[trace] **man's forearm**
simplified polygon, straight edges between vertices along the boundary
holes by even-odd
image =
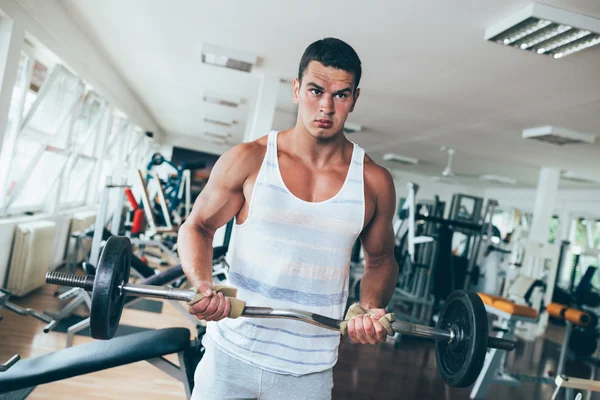
[[[379,261],[366,262],[363,277],[360,284],[360,305],[364,308],[370,309],[373,308],[383,308],[387,306],[391,299],[395,289],[398,275],[398,266],[393,256],[391,256]]]
[[[194,287],[197,287],[200,281],[205,281],[212,282],[213,234],[205,231],[196,226],[183,224],[178,233],[178,252],[183,271]]]

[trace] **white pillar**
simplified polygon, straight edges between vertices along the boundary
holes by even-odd
[[[5,164],[9,162],[12,156],[13,146],[3,147],[6,141],[8,116],[12,98],[12,93],[16,82],[21,50],[23,46],[25,37],[25,27],[18,21],[12,21],[7,18],[0,17],[0,158]],[[0,165],[0,210],[3,206],[5,197],[6,180],[9,169],[7,165]]]
[[[556,240],[551,246],[548,242],[549,236],[549,227],[557,201],[560,176],[560,169],[551,167],[543,167],[540,171],[533,212],[532,224],[529,235],[529,245],[526,252],[523,268],[523,274],[535,279],[540,279],[544,277],[545,262],[549,261],[550,269],[545,276],[546,289],[544,294],[538,299],[531,299],[535,307],[543,300],[544,304],[549,304],[552,300],[558,265],[558,258],[560,247],[560,241]],[[536,324],[526,324],[521,333],[522,337],[528,340],[538,337],[544,333],[547,327],[548,317],[547,313],[541,313],[539,320]]]
[[[529,235],[529,239],[542,243],[547,243],[549,236],[549,229],[555,206],[558,193],[560,174],[560,169],[551,167],[543,167],[540,171],[533,212],[532,224]]]
[[[0,18],[0,150],[2,149],[2,145],[6,130],[6,126],[8,118],[8,114],[11,102],[13,88],[16,82],[21,50],[23,46],[25,35],[25,30],[23,25],[17,22],[9,20],[5,18]]]
[[[270,75],[262,76],[256,101],[247,124],[243,140],[245,142],[251,141],[268,134],[273,127],[273,123],[275,114],[280,83],[280,78]]]
[[[114,110],[112,105],[108,105],[99,128],[99,138],[96,143],[97,145],[97,149],[94,153],[94,155],[97,159],[96,164],[92,172],[90,184],[88,186],[86,204],[92,206],[97,204],[99,200],[99,196],[102,192],[102,190],[99,191],[99,185],[103,168],[103,164],[106,157],[106,149],[112,128],[113,120],[113,114]]]

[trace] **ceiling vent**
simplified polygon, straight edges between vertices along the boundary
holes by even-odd
[[[600,184],[600,180],[596,178],[582,174],[577,173],[573,171],[563,171],[561,174],[561,180],[577,183],[588,184]]]
[[[497,43],[519,49],[557,58],[561,58],[600,43],[600,19],[556,8],[542,4],[534,3],[510,16],[486,30],[485,39]]]
[[[252,68],[257,62],[257,57],[251,54],[234,50],[208,45],[202,45],[202,62],[206,64],[218,66],[245,72],[251,72]]]
[[[580,133],[559,127],[547,126],[532,128],[523,130],[522,135],[523,139],[531,139],[549,143],[561,146],[567,144],[576,144],[583,143],[592,144],[595,140],[595,134]]]
[[[204,102],[210,103],[233,108],[237,108],[242,104],[243,100],[239,98],[232,96],[212,94],[206,94],[203,98]]]
[[[360,132],[362,131],[362,126],[360,125],[349,122],[346,122],[344,126],[344,133],[349,134]]]
[[[237,121],[233,120],[229,120],[225,121],[221,119],[206,117],[208,118],[204,118],[204,122],[208,123],[225,127],[231,127],[236,124],[237,124]]]
[[[418,159],[399,155],[391,153],[387,153],[383,155],[383,160],[386,161],[398,163],[406,165],[414,165],[418,164]]]
[[[207,132],[203,132],[203,135],[207,137],[225,139],[227,139],[232,137],[232,134],[230,133],[222,133],[218,132],[206,131]]]
[[[233,144],[231,141],[233,135],[229,133],[223,133],[208,131],[204,131],[201,135],[203,139],[209,142],[216,144],[229,145]]]

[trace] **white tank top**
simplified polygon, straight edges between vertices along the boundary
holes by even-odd
[[[343,318],[348,295],[349,263],[353,246],[364,225],[364,150],[355,144],[349,169],[342,187],[335,196],[320,202],[307,202],[293,195],[286,186],[280,173],[277,155],[277,131],[269,134],[266,154],[259,171],[250,201],[249,213],[246,222],[235,227],[230,254],[230,284],[238,288],[238,297],[246,301],[247,305],[307,311],[338,319]],[[302,375],[322,371],[332,367],[336,364],[340,337],[339,333],[299,321],[276,319],[241,318],[208,323],[207,333],[216,345],[232,356],[250,364],[275,373]]]

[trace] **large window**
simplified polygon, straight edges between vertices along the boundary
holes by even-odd
[[[23,51],[20,58],[15,85],[13,89],[7,122],[4,141],[0,158],[0,211],[4,208],[18,181],[21,177],[23,172],[39,149],[35,143],[25,142],[17,143],[16,139],[22,120],[27,96],[33,91],[30,84],[31,78],[31,67],[33,63],[30,57]],[[16,151],[17,157],[12,156]],[[37,91],[40,88],[34,86]]]
[[[98,93],[46,49],[42,51],[24,43],[17,71],[17,78],[13,90],[0,161],[0,217],[25,213],[54,212],[95,203],[100,192],[109,178],[119,181],[129,175],[130,170],[144,168],[157,146],[153,139],[146,136],[142,128],[135,125],[126,114],[114,108]]]
[[[61,65],[55,65],[51,74],[41,85],[33,102],[24,117],[17,135],[8,175],[8,184],[6,190],[6,214],[17,214],[25,211],[34,212],[42,210],[47,198],[56,185],[60,188],[60,180],[69,156],[68,141],[74,120],[73,112],[82,96],[85,84]],[[27,87],[29,91],[38,88],[39,79],[34,82],[32,73]],[[24,112],[26,107],[22,105]]]
[[[96,155],[95,150],[100,138],[103,119],[108,108],[108,104],[98,95],[94,91],[89,91],[86,96],[79,109],[79,114],[74,124],[70,144],[70,149],[77,153],[92,157]]]
[[[66,168],[67,172],[63,181],[60,202],[63,208],[79,206],[85,203],[88,188],[92,172],[97,160],[94,158],[83,155],[72,155]]]
[[[110,132],[104,152],[104,156],[101,168],[99,183],[97,190],[99,195],[109,181],[114,183],[115,178],[118,180],[121,173],[119,167],[123,164],[125,148],[132,126],[130,122],[122,112],[115,110],[112,119],[112,123]]]
[[[563,264],[559,285],[567,289],[570,283],[571,275],[574,270],[574,283],[577,284],[583,275],[590,266],[600,267],[600,222],[597,218],[581,217],[575,217],[571,221],[569,241],[570,247]],[[592,282],[597,288],[600,288],[600,270],[594,274]],[[576,260],[579,263],[575,265]]]
[[[515,229],[519,228],[526,231],[530,230],[533,217],[532,213],[522,212],[521,210],[512,208],[503,208],[501,207],[496,209],[491,221],[500,231],[502,238],[506,237],[507,234],[512,233]],[[549,243],[553,243],[558,239],[559,231],[559,217],[555,215],[551,218],[549,229],[549,235],[548,239]]]
[[[9,208],[13,214],[37,209],[45,202],[61,175],[68,160],[68,156],[65,151],[55,149],[49,146],[46,146],[36,154],[27,171],[23,174],[24,178],[20,180],[14,191],[9,203]]]

